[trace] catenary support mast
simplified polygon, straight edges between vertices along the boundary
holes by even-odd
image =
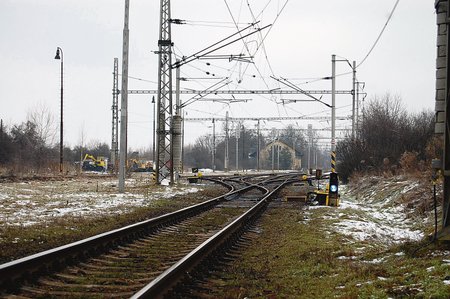
[[[171,49],[172,45],[171,36],[170,11],[170,0],[161,0],[160,23],[160,34],[158,42],[158,57],[159,61],[158,72],[158,85],[157,108],[157,145],[156,168],[156,180],[158,184],[164,180],[168,180],[172,184],[174,179],[173,170],[172,132],[172,56]]]
[[[335,85],[336,79],[336,73],[335,69],[336,59],[336,55],[333,54],[332,57],[332,95],[331,122],[331,172],[335,172],[336,170],[336,150],[335,129],[335,123],[336,119],[335,110],[336,105],[335,104],[336,89]]]
[[[118,112],[119,114],[118,103],[119,92],[118,85],[118,76],[119,78],[118,69],[118,58],[114,58],[113,81],[113,88],[112,93],[113,97],[112,108],[112,129],[111,152],[111,161],[114,173],[117,173],[118,167],[119,158],[118,156],[119,152],[118,143],[119,125]]]
[[[121,96],[120,139],[120,151],[119,174],[119,192],[124,192],[125,186],[126,165],[127,155],[127,142],[128,104],[128,63],[129,41],[129,0],[125,0],[125,15],[124,19],[123,40],[122,65],[122,77]]]

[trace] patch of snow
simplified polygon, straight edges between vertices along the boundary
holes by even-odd
[[[83,217],[120,214],[131,210],[137,207],[147,206],[153,201],[160,199],[165,199],[184,194],[195,193],[201,190],[198,186],[194,187],[182,184],[163,188],[157,187],[148,189],[148,193],[143,194],[129,193],[112,193],[104,187],[98,192],[93,192],[99,184],[91,179],[81,183],[75,181],[55,182],[35,182],[35,192],[31,194],[28,183],[11,183],[4,188],[0,194],[1,205],[0,214],[0,225],[27,226],[54,220],[58,218],[70,216],[75,217]],[[145,181],[131,180],[133,186],[146,185]],[[114,186],[115,181],[100,181],[102,186]]]
[[[350,236],[359,241],[374,240],[379,240],[388,243],[398,243],[409,240],[420,240],[423,236],[423,232],[416,230],[412,230],[407,227],[397,227],[390,224],[391,223],[376,222],[368,220],[344,220],[339,222],[339,232],[345,235]]]
[[[366,261],[366,263],[375,264],[379,264],[383,262],[384,262],[385,258],[386,257],[382,257],[380,258],[376,258],[370,261]]]
[[[375,196],[380,192],[380,188],[374,188],[366,191],[364,195],[358,199],[347,197],[345,193],[340,195],[346,199],[342,200],[336,216],[337,224],[334,226],[337,232],[341,233],[359,241],[378,241],[383,244],[397,244],[406,241],[416,241],[422,239],[424,235],[422,231],[412,228],[416,223],[411,219],[407,219],[404,210],[404,206],[394,203],[402,193],[408,192],[417,187],[419,183],[412,183],[398,182],[403,186],[396,186],[392,191],[392,181],[390,185],[386,184],[383,188],[391,187],[384,192],[390,196],[386,196],[384,200],[374,200]]]
[[[310,205],[312,206],[308,206],[308,209],[314,210],[315,209],[333,209],[333,207],[328,206],[324,206],[316,205],[318,206]]]
[[[339,260],[354,260],[358,258],[355,256],[340,256],[336,258]]]
[[[433,257],[442,256],[448,256],[450,255],[450,251],[444,250],[437,250],[431,253],[432,258]],[[449,261],[450,263],[450,260]]]

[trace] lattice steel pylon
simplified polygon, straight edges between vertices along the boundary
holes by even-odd
[[[171,48],[173,45],[171,38],[170,7],[170,0],[161,0],[160,23],[160,34],[158,42],[159,51],[158,52],[159,63],[158,68],[158,87],[157,110],[157,125],[156,132],[157,136],[156,170],[156,179],[157,183],[161,183],[164,179],[169,180],[172,185],[174,179],[173,166],[172,133],[172,56]]]
[[[119,123],[118,116],[119,111],[118,106],[119,89],[118,88],[118,75],[119,77],[118,68],[118,58],[114,58],[113,84],[113,88],[112,93],[113,97],[112,108],[112,128],[111,151],[111,161],[113,168],[114,173],[117,173],[118,167],[119,158],[118,156],[119,152],[118,145]]]

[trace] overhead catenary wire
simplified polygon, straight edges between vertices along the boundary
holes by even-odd
[[[256,51],[252,46],[251,49],[247,47],[247,50],[248,48],[250,54],[256,53],[260,50],[265,50],[264,40],[266,39],[268,34],[267,33],[264,37],[260,34],[258,34],[258,39],[258,43]],[[224,68],[218,65],[213,65],[212,63],[208,63],[207,66],[211,65],[217,68],[223,69],[224,70],[228,72],[232,72],[237,73],[236,66],[230,69],[231,68]],[[285,8],[288,3],[288,0],[281,2],[280,0],[279,2],[280,8],[282,5],[282,9],[277,13],[277,15],[276,19],[278,19],[282,12]],[[191,64],[188,64],[188,66],[198,70],[199,71],[204,72],[208,72],[202,67],[198,67],[197,65],[201,62],[196,62],[195,65]],[[258,76],[253,75],[249,75],[247,74],[248,70],[247,70],[250,65],[248,64],[240,75],[245,76],[256,78],[258,78]],[[275,101],[273,98],[261,95],[258,95],[258,96],[273,102],[277,104],[277,109],[279,109],[278,102],[275,98]],[[293,113],[291,112],[286,110],[292,110],[289,106],[283,105],[284,110],[283,114]],[[267,79],[259,70],[257,65],[255,63],[255,67],[259,73],[259,77],[261,78],[265,78]],[[268,64],[268,67],[271,69],[270,62],[267,56],[268,56],[266,52],[266,60]],[[318,81],[321,80],[326,80],[329,78],[323,77],[319,78],[313,78]],[[231,84],[230,82],[230,87],[235,86],[236,88],[241,85],[234,84],[234,82],[232,82]],[[235,27],[238,28],[240,23],[237,22],[239,20],[232,16],[238,25],[238,26]],[[265,5],[266,8],[270,4],[272,0],[269,0]],[[244,41],[244,47],[248,46],[248,41]],[[267,74],[268,69],[264,70],[263,71]],[[219,75],[221,72],[217,70],[212,70],[218,72]],[[226,108],[225,104],[220,106]],[[257,16],[261,15],[262,11],[257,15]],[[266,85],[268,89],[270,89],[267,83]],[[253,17],[254,16],[255,18],[255,15],[252,10]],[[273,70],[271,70],[272,74],[273,74]],[[259,43],[261,40],[263,42]],[[255,41],[251,41],[249,42],[253,42]],[[251,10],[251,8],[248,9]],[[280,110],[279,113],[280,115]]]
[[[258,28],[253,31],[242,36],[240,33],[257,24],[253,24],[249,26],[217,42],[210,46],[187,57],[183,57],[181,61],[176,62],[171,68],[175,68],[183,65],[193,61],[199,58],[199,57],[207,55],[222,48],[227,46],[240,40],[246,37],[256,33],[260,31],[270,27],[272,25],[267,25],[261,28]],[[235,39],[227,43],[226,41],[239,34],[240,38]],[[225,44],[224,45],[220,45],[220,44],[226,42]]]
[[[157,84],[159,84],[155,81],[150,80],[137,77],[129,76],[128,74],[128,78],[131,79],[140,81],[152,83]],[[123,75],[119,73],[118,75],[121,76]]]
[[[285,4],[284,4],[282,9],[278,12],[276,17],[274,21],[268,31],[264,37],[261,36],[261,41],[252,55],[250,51],[246,42],[243,39],[245,49],[246,49],[249,56],[254,57],[257,53],[261,47],[262,44],[264,47],[264,41],[268,35],[268,34],[271,30],[271,29],[278,19],[282,12],[286,6],[289,0],[286,0]],[[256,64],[253,64],[261,79],[266,86],[267,89],[271,89],[270,88],[261,72]],[[224,0],[225,4],[232,19],[237,29],[239,28],[231,10],[228,4],[227,0]],[[263,9],[258,15],[258,18],[268,6],[272,0],[269,0],[266,5]],[[268,65],[273,75],[273,70],[271,67],[270,63],[267,58]],[[247,72],[249,65],[247,65],[244,70],[243,75]],[[279,116],[280,114],[279,107],[277,104],[277,109]],[[251,13],[253,17],[255,21],[256,19],[252,11]],[[276,104],[276,101],[272,101],[275,102]]]
[[[367,59],[374,49],[378,43],[385,30],[391,19],[400,1],[401,0],[396,0],[395,4],[390,14],[381,31],[376,39],[374,43],[368,52],[359,64],[356,66],[357,68],[363,64]]]

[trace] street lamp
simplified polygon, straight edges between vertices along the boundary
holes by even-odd
[[[61,60],[61,83],[60,102],[60,173],[64,172],[63,171],[63,52],[61,48],[57,47],[55,59],[60,60]]]

